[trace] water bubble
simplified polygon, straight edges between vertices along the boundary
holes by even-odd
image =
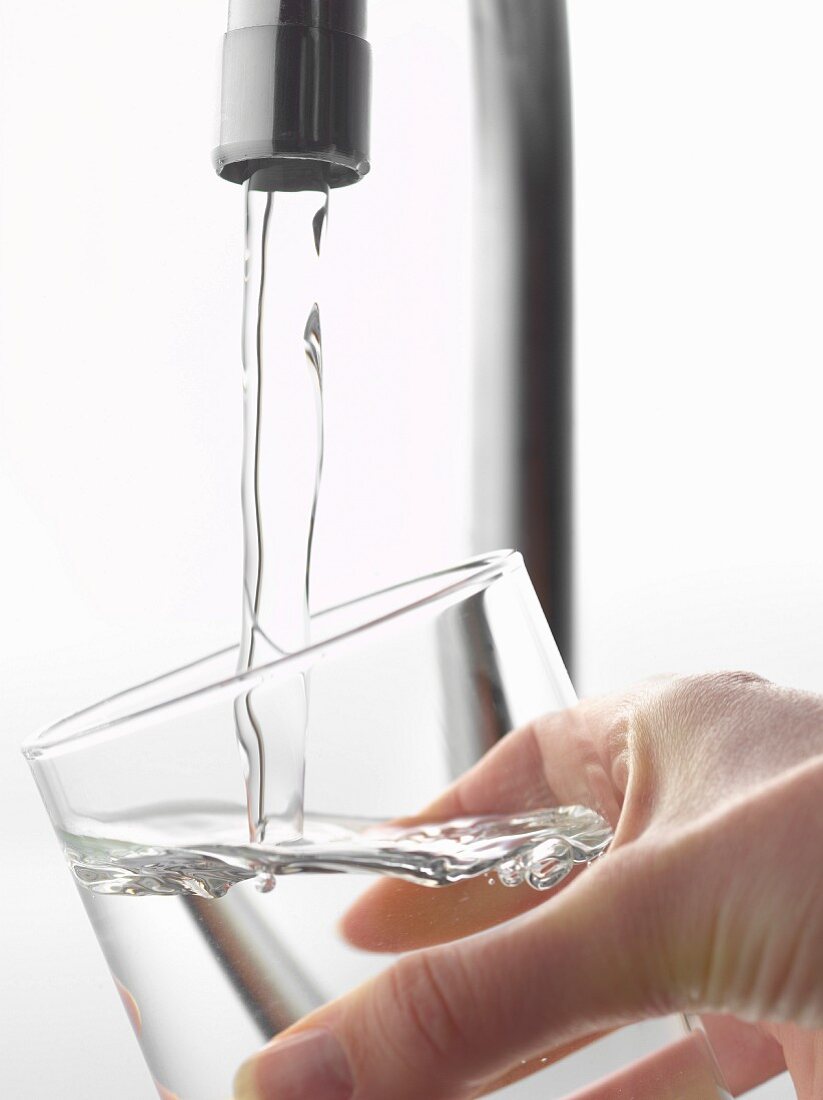
[[[553,888],[567,876],[573,867],[573,852],[569,844],[561,838],[553,838],[539,845],[524,857],[526,882],[535,889],[543,891]]]
[[[501,884],[507,887],[516,887],[523,884],[525,875],[523,862],[520,857],[515,857],[499,864],[497,868],[497,875]]]

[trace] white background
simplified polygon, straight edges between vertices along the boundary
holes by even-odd
[[[85,4],[0,2],[0,845],[5,887],[0,909],[0,1078],[3,1093],[27,1100],[148,1100],[151,1088],[17,747],[24,736],[67,711],[234,639],[239,619],[239,330],[242,216],[239,193],[209,171],[223,0],[87,0]],[[823,237],[821,141],[823,14],[814,0],[670,0],[572,0],[577,161],[579,690],[597,693],[657,671],[747,666],[786,683],[823,690],[823,524],[820,511]],[[373,176],[333,205],[329,263],[340,268],[339,297],[325,304],[329,446],[317,546],[316,593],[321,604],[459,557],[469,551],[471,192],[466,11],[458,0],[372,0],[376,62]]]

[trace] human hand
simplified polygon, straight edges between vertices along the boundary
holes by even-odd
[[[730,1087],[736,1095],[788,1066],[801,1100],[820,1100],[823,1080],[823,698],[779,688],[746,674],[657,680],[620,696],[585,703],[512,733],[428,810],[426,820],[579,803],[597,808],[616,828],[609,855],[545,901],[528,888],[489,890],[485,881],[429,892],[401,882],[380,881],[345,918],[343,932],[354,944],[371,950],[414,951],[364,986],[306,1018],[271,1044],[237,1077],[238,1100],[464,1100],[482,1095],[618,1026],[675,1012],[723,1013],[707,1025]],[[689,1051],[680,1043],[584,1095],[586,1100],[622,1095],[637,1100],[704,1098],[705,1072],[692,1067]]]

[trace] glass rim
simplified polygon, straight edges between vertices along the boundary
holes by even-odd
[[[359,622],[291,654],[285,655],[265,664],[218,680],[107,720],[76,728],[84,718],[93,719],[94,713],[115,702],[192,668],[230,653],[238,648],[239,642],[204,656],[152,679],[111,695],[58,720],[25,739],[20,749],[27,760],[33,761],[68,746],[79,747],[77,743],[117,730],[134,722],[185,705],[193,705],[234,685],[248,685],[250,689],[276,673],[288,672],[300,665],[311,663],[326,653],[335,651],[385,625],[434,608],[441,604],[452,604],[468,590],[486,586],[501,577],[524,567],[522,555],[515,550],[501,550],[465,560],[459,564],[403,581],[324,609],[314,614],[311,619],[320,619],[360,605],[366,605],[415,587],[443,580],[443,584],[426,594]]]

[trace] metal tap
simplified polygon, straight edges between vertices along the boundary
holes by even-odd
[[[212,155],[219,176],[237,184],[254,178],[254,188],[264,190],[311,190],[325,186],[336,187],[354,184],[369,171],[369,107],[371,76],[371,49],[366,39],[366,0],[231,0],[223,53],[222,90],[219,144]]]

